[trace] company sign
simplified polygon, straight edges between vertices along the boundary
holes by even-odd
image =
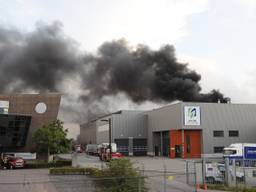
[[[0,114],[8,114],[9,108],[9,101],[6,101],[0,100]]]
[[[187,125],[200,125],[201,123],[201,118],[200,107],[198,106],[185,106],[184,109],[184,124]]]

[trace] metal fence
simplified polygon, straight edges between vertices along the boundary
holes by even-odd
[[[200,160],[186,161],[186,178],[187,184],[195,186],[219,185],[225,185],[229,187],[246,188],[256,187],[256,159],[251,160],[222,158],[204,158]]]
[[[94,178],[87,175],[48,175],[48,170],[4,170],[0,170],[0,192],[33,192],[37,191],[44,192],[84,192],[107,191],[111,188],[113,192],[119,192],[122,185],[130,184],[126,192],[143,192],[143,183],[145,180],[145,185],[149,192],[166,192],[170,191],[175,192],[181,192],[186,191],[190,192],[195,191],[195,186],[188,186],[185,181],[186,181],[186,175],[185,170],[181,172],[174,172],[167,169],[164,166],[162,170],[139,170],[140,176],[136,178],[123,177],[103,178]],[[38,172],[42,171],[44,174],[38,174]],[[29,172],[23,175],[24,171],[28,171]],[[120,183],[120,180],[125,181]]]

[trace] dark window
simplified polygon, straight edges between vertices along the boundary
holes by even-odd
[[[6,128],[4,127],[0,127],[0,136],[5,136],[6,134]]]
[[[213,136],[216,137],[224,137],[224,131],[219,130],[215,130],[214,132],[213,130]]]
[[[229,137],[239,137],[239,131],[237,130],[230,130],[229,133]]]
[[[21,147],[25,145],[29,128],[30,127],[31,117],[32,116],[12,115],[0,114],[0,136],[6,136],[4,137],[8,139],[0,139],[0,145],[6,147]]]
[[[215,146],[214,149],[214,153],[222,153],[224,148],[223,146]]]

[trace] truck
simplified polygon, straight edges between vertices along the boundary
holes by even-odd
[[[94,156],[98,155],[98,145],[96,144],[87,144],[86,147],[86,154],[91,155],[96,155]]]
[[[256,144],[254,143],[234,143],[229,146],[224,148],[224,158],[229,158],[230,160],[235,159],[236,163],[237,164],[241,166],[248,167],[256,167]]]
[[[118,159],[122,157],[123,157],[121,153],[117,152],[117,147],[116,143],[111,143],[111,155],[110,152],[110,144],[108,143],[103,143],[99,145],[98,146],[98,154],[101,161],[110,161],[112,159]]]

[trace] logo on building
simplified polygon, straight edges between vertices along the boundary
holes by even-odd
[[[200,111],[200,107],[198,106],[185,106],[184,109],[184,124],[187,125],[200,125],[201,123],[200,114],[201,116]]]

